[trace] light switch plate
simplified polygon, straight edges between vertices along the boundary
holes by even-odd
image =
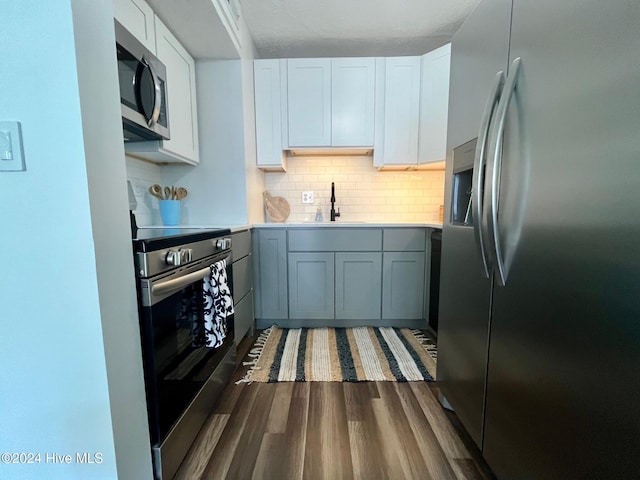
[[[20,123],[15,121],[0,121],[0,171],[23,171],[27,169],[24,161],[22,136]]]

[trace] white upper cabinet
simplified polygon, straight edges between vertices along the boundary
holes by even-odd
[[[146,48],[152,52],[156,51],[155,42],[154,11],[144,0],[113,0],[113,6],[115,19],[120,23],[143,44]]]
[[[319,58],[315,59],[287,59],[287,112],[288,144],[284,147],[373,147],[374,119],[375,70],[375,60],[371,58]]]
[[[272,59],[254,60],[254,84],[256,128],[256,142],[257,164],[259,168],[269,171],[281,171],[286,170],[282,134],[282,121],[283,117],[282,98],[286,93],[286,88],[281,81],[281,77],[286,75],[286,60]]]
[[[171,139],[163,142],[163,149],[190,163],[198,163],[199,157],[195,72],[195,64],[194,60],[162,22],[156,17],[156,45],[157,57],[167,68],[168,98],[168,108],[170,123],[170,132]]]
[[[359,150],[374,148],[374,166],[391,169],[424,168],[441,168],[433,163],[444,161],[446,148],[449,81],[450,44],[421,56],[377,58],[328,58],[273,60],[256,61],[254,74],[256,102],[256,135],[258,147],[258,167],[265,169],[285,169],[280,150],[340,148]],[[280,128],[281,138],[276,134]]]
[[[167,74],[167,109],[169,120],[170,140],[162,140],[125,143],[125,151],[129,154],[159,163],[185,163],[193,165],[199,163],[199,153],[195,75],[195,61],[160,19],[155,16],[156,56],[165,65]]]
[[[287,67],[288,100],[288,142],[290,147],[306,147],[331,146],[331,60],[323,57],[318,59],[289,59]]]
[[[390,57],[382,59],[378,59],[376,69],[376,142],[374,150],[374,165],[379,167],[417,165],[420,104],[420,91],[421,57]]]
[[[331,60],[331,116],[332,124],[331,135],[331,146],[373,146],[374,136],[375,62],[375,58],[339,58]]]
[[[451,45],[448,44],[422,56],[422,74],[420,100],[420,115],[418,164],[423,165],[435,162],[445,161],[446,155],[447,133]]]
[[[428,169],[430,164],[444,161],[446,156],[448,109],[449,98],[450,43],[420,57],[401,57],[379,58],[376,62],[376,124],[374,156],[374,165],[380,168],[403,168],[424,166]]]

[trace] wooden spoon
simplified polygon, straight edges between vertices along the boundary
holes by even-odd
[[[186,188],[182,187],[178,187],[176,191],[176,198],[179,200],[181,200],[185,198],[188,194],[188,192]]]
[[[160,199],[158,200],[163,200],[164,198],[162,192],[162,188],[159,184],[155,184],[149,187],[149,193],[156,198]]]
[[[164,188],[164,192],[165,200],[170,200],[171,198],[171,190],[168,186]]]

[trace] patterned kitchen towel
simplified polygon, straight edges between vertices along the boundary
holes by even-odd
[[[226,269],[226,260],[222,260],[215,263],[210,266],[211,271],[210,275],[204,278],[203,290],[205,331],[207,347],[217,348],[222,344],[227,334],[227,318],[234,313],[233,305],[233,301],[228,283]]]

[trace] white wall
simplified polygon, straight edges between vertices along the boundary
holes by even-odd
[[[198,118],[200,153],[200,163],[197,167],[181,166],[171,166],[163,167],[163,179],[166,184],[181,185],[188,189],[189,195],[183,202],[183,211],[182,222],[186,224],[245,224],[247,208],[245,195],[244,154],[244,146],[242,116],[242,98],[240,60],[196,60],[196,80],[198,104]]]
[[[262,221],[262,193],[264,189],[264,173],[256,168],[255,119],[253,92],[253,60],[255,52],[252,40],[243,21],[241,27],[243,47],[240,60],[222,60],[196,59],[196,84],[198,103],[198,117],[200,152],[200,164],[195,167],[172,166],[162,167],[163,183],[184,186],[191,192],[183,204],[182,223],[194,225],[238,225]]]
[[[22,122],[26,172],[0,173],[0,250],[5,252],[0,279],[0,430],[0,452],[36,452],[42,455],[40,464],[18,465],[0,464],[0,478],[23,479],[77,479],[152,478],[142,376],[132,259],[128,228],[124,166],[110,1],[59,0],[55,2],[2,0],[0,22],[1,67],[0,72],[0,114],[2,119]],[[75,452],[102,453],[101,464],[80,464],[75,461]],[[74,459],[69,465],[46,463],[46,453],[70,454]]]
[[[144,479],[152,476],[150,447],[134,270],[128,209],[128,202],[115,48],[112,5],[110,0],[93,1],[73,0],[74,24],[83,127],[92,229],[94,242],[103,339],[106,361],[110,402],[118,477]]]
[[[253,61],[257,56],[254,45],[244,20],[241,21],[241,30],[243,49],[241,58],[243,100],[243,109],[245,152],[246,197],[247,207],[247,223],[258,223],[263,221],[264,216],[263,198],[262,194],[265,189],[265,174],[256,167],[257,163],[255,124],[255,106]]]

